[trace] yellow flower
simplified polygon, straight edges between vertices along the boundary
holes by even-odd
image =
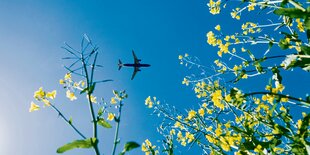
[[[247,79],[248,77],[247,73],[246,75],[245,73],[242,77],[242,79]]]
[[[208,106],[206,105],[208,104],[204,103],[203,102],[202,107],[206,108]]]
[[[72,101],[77,99],[74,93],[69,90],[67,90],[66,93],[66,97],[68,98]]]
[[[148,107],[148,108],[152,108],[154,103],[151,99],[151,98],[152,97],[148,96],[145,101],[145,105],[149,106]]]
[[[248,5],[248,11],[252,11],[256,8],[253,8],[257,5],[254,3],[252,3]]]
[[[40,109],[40,107],[33,102],[32,101],[29,109],[29,113],[30,112],[36,111]]]
[[[144,142],[142,145],[141,151],[142,149],[143,152],[147,152],[148,150]]]
[[[65,73],[64,79],[67,80],[71,80],[72,76],[71,78],[71,73],[67,73],[66,75]]]
[[[220,136],[222,133],[221,126],[219,126],[215,131],[216,136]]]
[[[218,25],[214,28],[218,31],[222,30],[221,29],[221,26],[219,25]]]
[[[59,82],[59,84],[63,85],[64,83],[65,85],[65,81],[62,79],[60,79]]]
[[[112,104],[116,104],[117,102],[115,98],[116,97],[111,97],[110,103]]]
[[[51,99],[55,99],[56,95],[56,90],[51,91],[53,92],[48,92],[46,95],[46,97]]]
[[[232,102],[230,101],[232,100],[230,94],[229,94],[225,96],[225,100],[228,102]]]
[[[223,98],[221,94],[221,90],[216,90],[215,92],[211,94],[212,98],[211,100],[212,100],[215,106],[223,110],[224,108],[224,104],[221,103],[221,102]]]
[[[186,78],[184,78],[182,82],[182,84],[184,84],[188,86],[189,84],[189,80]]]
[[[194,116],[195,118],[196,112],[194,110],[190,110],[188,113],[188,117],[187,117],[190,121]]]
[[[177,117],[178,120],[181,120],[182,118],[181,114],[180,116],[179,114]]]
[[[90,98],[90,101],[93,103],[97,103],[97,99],[96,101],[97,98],[95,96],[91,95]],[[87,98],[89,98],[88,96],[87,94]]]
[[[299,119],[297,122],[297,128],[300,129],[302,124],[302,120]]]
[[[107,120],[111,120],[110,121],[114,120],[115,115],[112,113],[108,113],[108,115]]]
[[[290,99],[283,97],[285,98],[281,98],[281,102],[288,102],[289,100]]]
[[[176,134],[175,129],[171,129],[170,131],[170,135],[175,135]]]
[[[254,150],[254,152],[257,152],[258,153],[262,151],[262,147],[259,143],[259,146],[258,144]]]
[[[183,56],[181,55],[179,55],[178,58],[179,59],[181,59],[179,60],[183,59]]]
[[[213,32],[211,31],[210,30],[207,34],[207,42],[209,45],[216,46],[217,45],[217,41],[215,36]]]
[[[300,21],[300,18],[298,18],[297,20],[296,18],[297,26],[298,30],[301,32],[305,32],[303,24],[304,23]]]
[[[204,109],[202,108],[201,107],[198,111],[199,115],[203,117],[205,113]]]
[[[44,92],[42,87],[40,87],[39,90],[34,93],[34,98],[38,100],[40,100],[45,97],[45,92]]]
[[[206,131],[210,131],[208,132],[212,131],[213,127],[212,126],[208,126],[210,127],[206,128]]]
[[[184,53],[186,54],[183,56],[188,57],[189,56],[188,53]]]

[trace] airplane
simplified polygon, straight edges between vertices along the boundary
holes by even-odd
[[[134,67],[134,71],[132,75],[131,80],[133,80],[135,76],[138,71],[142,71],[140,69],[140,67],[150,67],[150,65],[148,64],[142,64],[140,63],[141,59],[138,59],[134,52],[134,50],[132,50],[133,57],[134,59],[134,63],[132,64],[125,63],[124,65],[120,59],[119,60],[118,66],[119,66],[118,70],[120,70],[123,66],[130,67]]]

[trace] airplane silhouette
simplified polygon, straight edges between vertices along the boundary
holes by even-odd
[[[148,67],[151,65],[147,64],[142,64],[140,63],[141,59],[138,59],[133,50],[132,49],[132,53],[134,58],[134,63],[132,64],[127,63],[123,64],[119,58],[119,61],[118,66],[119,66],[118,70],[120,70],[123,66],[130,67],[134,67],[134,71],[132,75],[131,80],[133,80],[135,76],[138,71],[142,71],[140,69],[140,67]]]

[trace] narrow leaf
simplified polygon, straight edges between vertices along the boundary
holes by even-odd
[[[133,149],[140,147],[141,146],[137,143],[132,141],[128,142],[127,142],[124,147],[124,151],[127,152]]]
[[[100,125],[105,128],[112,128],[112,126],[106,121],[102,118],[100,118],[97,123],[99,124],[97,125]]]
[[[81,140],[76,140],[70,143],[66,144],[61,147],[57,149],[57,153],[63,153],[69,150],[75,149],[78,148],[89,148],[93,147],[93,143],[97,142],[96,141],[96,138],[87,138],[89,139]]]

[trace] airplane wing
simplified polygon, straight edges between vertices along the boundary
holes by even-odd
[[[132,49],[132,53],[134,58],[134,63],[136,64],[140,64],[140,58],[139,60]]]
[[[137,72],[140,71],[139,67],[135,67],[134,70],[133,74],[132,75],[131,80],[133,80]]]

